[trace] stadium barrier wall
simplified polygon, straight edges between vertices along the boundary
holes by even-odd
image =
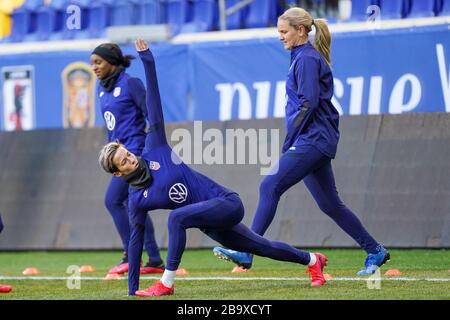
[[[418,247],[435,248],[450,247],[450,113],[411,113],[399,115],[341,116],[341,140],[333,166],[339,193],[344,202],[354,211],[373,236],[390,247]],[[0,133],[0,167],[0,208],[5,226],[4,232],[0,235],[0,250],[56,249],[120,249],[121,243],[112,221],[103,204],[103,196],[110,177],[101,171],[97,162],[98,151],[106,141],[103,129],[99,128],[82,129],[55,129]],[[286,241],[300,247],[355,247],[355,242],[319,210],[304,185],[300,183],[289,190],[281,199],[276,216],[266,234],[266,238]],[[190,159],[186,150],[181,156],[193,163],[194,168],[236,191],[241,195],[246,211],[243,223],[250,225],[257,205],[259,184],[264,177],[261,173],[262,164],[206,164],[202,156],[210,143],[203,137],[200,143],[193,142]],[[284,137],[284,119],[265,119],[194,123],[190,122],[167,125],[167,136],[173,148],[179,148],[181,132],[200,137],[209,129],[214,128],[225,135],[226,130],[280,130],[278,139],[260,139],[257,148],[270,147],[273,143],[278,149]],[[167,246],[167,210],[159,210],[151,213],[155,226],[157,241],[163,247]],[[217,244],[198,230],[188,230],[188,248],[210,247]],[[237,147],[251,148],[248,140],[224,140],[226,144],[236,143]]]
[[[290,59],[288,51],[284,50],[273,28],[273,37],[246,40],[197,42],[181,44],[160,43],[151,45],[157,60],[157,70],[166,121],[257,119],[284,116],[285,81]],[[450,30],[447,24],[438,25],[384,30],[371,29],[357,32],[334,33],[332,45],[333,72],[335,85],[334,104],[343,115],[384,114],[397,114],[409,112],[450,112]],[[6,49],[0,52],[0,83],[2,90],[0,97],[0,130],[8,131],[17,129],[71,128],[103,126],[103,117],[97,100],[95,77],[89,70],[89,58],[91,51],[82,48],[77,52],[71,43],[71,49],[48,52],[9,53]],[[129,70],[130,74],[145,79],[141,61],[134,61]],[[125,53],[137,55],[134,48],[125,44],[122,49]]]

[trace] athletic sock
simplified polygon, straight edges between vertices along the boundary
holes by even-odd
[[[316,255],[312,253],[309,253],[310,257],[310,263],[309,261],[308,266],[313,266],[317,261]]]
[[[176,269],[175,271],[168,270],[166,268],[161,279],[161,281],[165,287],[169,288],[173,288],[172,287],[174,283],[176,273]]]

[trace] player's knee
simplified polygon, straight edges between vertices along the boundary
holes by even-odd
[[[259,189],[260,195],[268,196],[272,196],[279,195],[279,191],[277,189],[278,184],[276,183],[275,179],[271,179],[270,176],[267,176],[262,182]]]
[[[339,214],[341,206],[341,204],[337,203],[336,204],[323,201],[321,201],[317,203],[320,210],[323,212],[327,215],[333,218]]]
[[[184,218],[182,213],[174,211],[170,213],[168,219],[168,225],[169,229],[173,228],[177,228],[183,225],[183,222]]]

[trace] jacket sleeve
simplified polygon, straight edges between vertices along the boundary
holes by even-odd
[[[144,85],[142,81],[138,78],[130,78],[128,81],[128,86],[130,94],[131,97],[134,103],[141,111],[145,119],[149,118],[148,117],[147,115],[146,98],[146,90]]]
[[[151,148],[167,144],[165,132],[163,113],[157,79],[155,61],[153,55],[149,49],[138,53],[143,63],[145,72],[146,82],[146,101],[147,117],[149,124],[149,128],[146,140],[146,148]]]
[[[317,58],[309,56],[303,56],[297,63],[295,67],[295,71],[297,86],[297,93],[300,103],[300,107],[305,107],[305,106],[309,109],[316,109],[319,103],[320,85],[320,62]]]
[[[295,77],[297,85],[297,94],[299,101],[299,109],[300,111],[295,120],[294,126],[298,128],[296,129],[302,131],[302,129],[309,120],[319,104],[320,88],[320,62],[317,58],[310,56],[303,56],[297,63],[295,67]]]

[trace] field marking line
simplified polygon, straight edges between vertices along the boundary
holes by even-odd
[[[291,278],[285,277],[185,277],[181,276],[177,277],[177,281],[213,281],[217,280],[224,281],[310,281],[310,278],[299,278],[295,277]],[[336,277],[328,281],[365,281],[369,280],[398,281],[420,281],[443,282],[449,282],[450,278],[420,278],[398,277],[363,278],[343,277]],[[78,277],[71,276],[69,277],[56,277],[34,276],[0,276],[0,280],[31,280],[42,281],[65,280],[73,279]],[[107,280],[103,277],[95,277],[81,276],[80,280],[94,281],[103,280]],[[160,276],[144,276],[139,279],[146,280],[154,280],[160,279]],[[106,281],[117,280],[128,280],[127,275],[119,279],[112,279]]]

